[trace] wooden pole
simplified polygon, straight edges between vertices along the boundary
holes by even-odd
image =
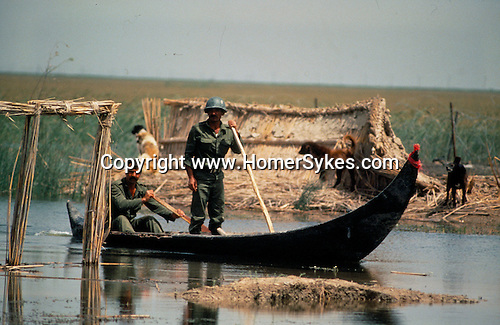
[[[450,109],[451,127],[451,137],[453,152],[453,161],[456,156],[456,146],[455,127],[455,123],[453,111],[453,106],[451,102],[450,103]]]
[[[157,197],[153,198],[159,203],[165,207],[175,215],[185,221],[189,224],[191,223],[191,218],[187,216],[184,212],[181,214],[177,213],[177,209],[176,209],[172,206],[161,199]],[[210,230],[204,225],[202,225],[202,232],[210,233]],[[221,235],[225,235],[221,228],[216,229]]]
[[[262,210],[265,217],[266,222],[270,232],[272,233],[274,232],[274,228],[267,209],[263,200],[261,196],[254,177],[253,172],[251,168],[246,168],[251,180],[253,189],[257,197]],[[234,128],[231,128],[232,131],[235,139],[240,149],[243,156],[246,156],[246,153],[240,140],[238,134]]]
[[[22,257],[24,240],[25,236],[32,192],[32,188],[36,161],[40,120],[40,110],[38,104],[35,115],[30,115],[26,116],[24,133],[22,143],[20,172],[19,172],[15,206],[14,208],[13,221],[10,234],[9,249],[9,254],[6,263],[8,265],[15,266],[20,265]]]

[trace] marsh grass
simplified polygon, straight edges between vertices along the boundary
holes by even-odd
[[[68,155],[78,156],[90,154],[91,141],[87,141],[82,137],[76,136],[58,117],[45,117],[41,119],[38,150],[33,189],[33,198],[45,198],[50,199],[58,197],[62,190],[60,186],[60,180],[66,178],[72,173],[76,171],[69,162]],[[5,119],[0,120],[0,134],[3,156],[0,164],[1,194],[4,195],[8,192],[8,184],[4,182],[4,179],[11,174],[17,152],[21,141],[24,118],[19,117],[14,119],[15,122]],[[79,127],[82,132],[83,130],[81,123],[73,123],[70,119],[70,123],[76,128]],[[17,180],[17,172],[15,176]]]
[[[299,210],[308,210],[309,205],[312,200],[317,193],[317,191],[321,189],[322,185],[319,181],[315,181],[315,182],[308,183],[304,188],[302,194],[294,204],[294,208],[298,209]]]
[[[302,107],[313,107],[316,100],[319,106],[331,106],[344,103],[351,103],[377,96],[384,97],[392,114],[391,121],[393,129],[408,150],[415,143],[422,144],[421,158],[425,164],[436,158],[447,158],[449,149],[451,133],[449,103],[453,103],[454,110],[459,113],[456,128],[457,142],[457,153],[466,162],[487,165],[486,142],[493,156],[500,156],[500,92],[458,91],[368,88],[321,86],[252,84],[202,81],[180,81],[117,79],[50,76],[45,80],[42,98],[101,100],[108,99],[123,103],[112,127],[112,150],[123,157],[134,157],[137,153],[135,140],[130,131],[135,124],[144,124],[142,98],[175,98],[220,96],[229,101],[269,104],[289,104]],[[70,130],[59,117],[42,117],[38,156],[33,192],[33,199],[54,198],[70,195],[60,187],[60,181],[75,173],[83,174],[86,170],[82,167],[72,165],[69,155],[91,160],[93,141],[89,134],[95,136],[98,120],[94,117],[67,118],[75,131]],[[24,119],[14,117],[15,123],[0,115],[0,148],[2,155],[0,162],[0,195],[7,195],[10,175],[21,139]],[[19,102],[27,102],[40,77],[22,75],[0,75],[0,100]],[[164,108],[162,116],[168,115],[168,110]],[[75,188],[74,195],[81,191]]]
[[[401,138],[406,148],[411,148],[413,143],[420,143],[422,147],[422,160],[428,163],[434,159],[441,159],[445,161],[453,161],[453,152],[451,144],[451,120],[450,113],[441,111],[435,112],[428,109],[414,109],[410,111],[403,111],[393,114],[392,120],[393,128],[397,136]],[[499,149],[498,145],[500,142],[500,120],[498,114],[485,115],[475,112],[470,113],[457,110],[458,114],[457,122],[455,126],[456,132],[456,149],[457,155],[462,157],[464,162],[476,164],[486,165],[488,157],[487,143],[492,153],[498,153]]]

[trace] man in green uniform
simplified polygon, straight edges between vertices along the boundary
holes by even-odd
[[[194,125],[191,129],[187,140],[185,152],[185,162],[188,179],[188,186],[193,192],[191,208],[191,212],[192,216],[189,231],[192,234],[199,234],[208,210],[208,215],[210,219],[209,228],[212,234],[217,235],[220,227],[224,220],[224,186],[223,182],[224,174],[221,167],[211,169],[205,165],[203,168],[193,168],[192,159],[223,159],[230,148],[235,153],[239,154],[241,151],[235,139],[231,128],[236,128],[236,123],[233,121],[228,121],[228,125],[222,123],[221,118],[227,111],[224,101],[219,97],[212,97],[206,102],[205,111],[208,116],[207,120]]]
[[[138,182],[140,175],[137,168],[134,167],[126,172],[125,177],[120,180],[114,181],[111,186],[111,211],[112,217],[111,230],[131,233],[138,232],[145,232],[162,233],[163,229],[157,220],[152,216],[136,217],[137,213],[144,204],[147,207],[153,212],[163,217],[168,221],[174,221],[177,217],[165,207],[155,200],[155,194],[153,190],[148,190],[146,186]],[[178,208],[177,215],[183,215],[182,211]]]

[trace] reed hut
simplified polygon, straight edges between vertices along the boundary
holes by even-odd
[[[254,154],[259,158],[297,158],[301,156],[298,152],[302,144],[307,141],[314,141],[333,148],[347,145],[342,140],[347,133],[356,136],[355,161],[360,162],[365,158],[396,158],[401,169],[409,154],[393,130],[390,121],[390,113],[384,98],[376,97],[363,101],[330,107],[314,108],[295,107],[290,105],[270,105],[226,102],[227,111],[222,120],[236,120],[248,156]],[[188,99],[164,99],[163,103],[170,108],[169,114],[164,120],[163,138],[158,139],[162,156],[166,157],[170,154],[177,157],[184,154],[185,145],[191,126],[197,122],[205,120],[204,107],[207,98],[190,98]],[[382,190],[398,172],[394,169],[357,169],[356,184],[358,189]],[[429,189],[439,186],[439,181],[420,173],[418,183],[420,189]],[[289,177],[297,177],[297,173],[311,173],[311,170],[291,171]],[[348,173],[344,173],[341,185],[349,181]]]

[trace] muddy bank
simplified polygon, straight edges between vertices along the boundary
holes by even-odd
[[[339,279],[310,279],[293,276],[285,277],[259,278],[245,278],[227,285],[221,286],[196,288],[182,293],[182,297],[188,301],[211,307],[246,308],[281,309],[295,310],[328,309],[356,310],[371,307],[401,306],[411,304],[451,304],[455,303],[468,304],[479,302],[461,295],[432,294],[411,290],[382,287],[378,285],[369,286]]]

